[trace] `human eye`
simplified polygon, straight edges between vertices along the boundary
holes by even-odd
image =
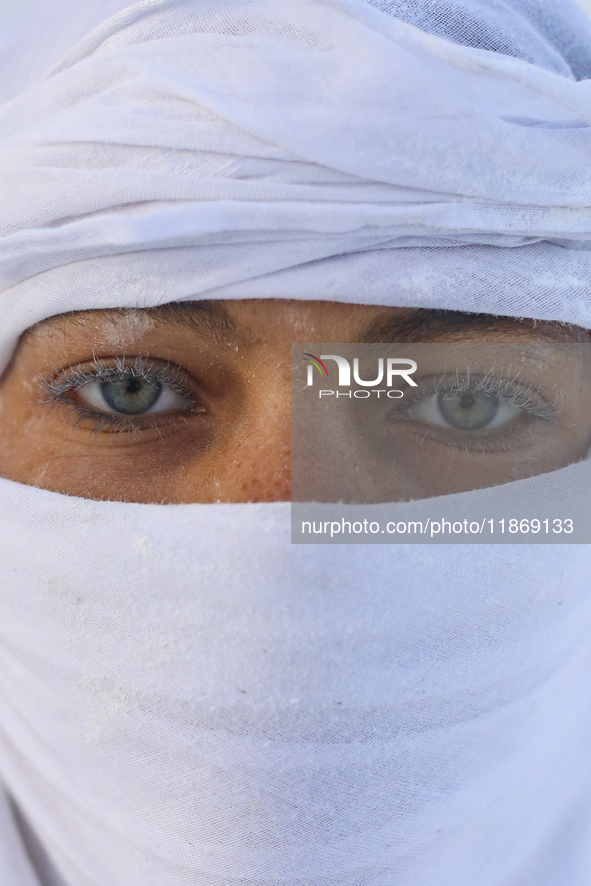
[[[120,357],[111,362],[107,360],[96,360],[91,363],[72,366],[53,377],[43,379],[43,386],[48,396],[47,400],[57,405],[67,406],[78,422],[93,420],[97,430],[115,429],[120,430],[140,429],[176,415],[204,411],[204,406],[198,403],[182,370],[178,366],[142,357],[131,359]]]
[[[422,382],[412,404],[406,410],[405,418],[460,433],[482,436],[486,433],[536,419],[548,421],[557,413],[557,404],[517,378],[503,377],[490,373],[482,376],[457,373],[451,378],[437,378],[428,383]]]

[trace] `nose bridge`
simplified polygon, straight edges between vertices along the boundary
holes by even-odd
[[[257,394],[257,401],[252,410],[251,431],[247,445],[249,460],[245,467],[246,471],[245,482],[249,491],[249,500],[270,501],[290,500],[291,494],[291,394],[289,380],[282,376],[266,388],[262,385]]]
[[[245,393],[244,418],[234,437],[227,475],[228,491],[233,490],[227,500],[240,501],[286,501],[291,499],[291,381],[288,362],[279,369],[273,364],[259,370],[252,378]]]

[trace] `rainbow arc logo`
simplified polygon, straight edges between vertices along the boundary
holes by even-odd
[[[309,364],[308,372],[310,376],[313,371],[314,366],[319,372],[322,378],[328,377],[328,371],[325,365],[320,358],[308,353],[304,352],[303,355],[304,362]],[[311,383],[311,379],[309,377],[309,384]]]

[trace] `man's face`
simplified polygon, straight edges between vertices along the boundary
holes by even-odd
[[[548,392],[538,367],[528,381],[526,369],[520,372],[519,385],[535,387],[570,433],[557,435],[550,464],[527,457],[521,476],[552,470],[583,458],[591,443],[590,368],[586,361],[589,347],[571,349],[574,343],[589,343],[588,332],[558,324],[498,319],[480,315],[301,301],[249,300],[187,303],[146,310],[90,311],[50,318],[27,332],[0,383],[0,476],[70,495],[102,499],[157,503],[276,501],[291,499],[291,346],[293,342],[376,343],[461,343],[483,358],[483,345],[544,346]],[[510,443],[503,444],[504,468],[490,474],[493,455],[488,458],[489,479],[484,478],[477,457],[484,452],[465,420],[473,454],[469,470],[439,470],[431,458],[429,488],[412,491],[404,465],[393,473],[386,497],[392,500],[443,494],[515,479],[515,458],[511,461]],[[417,440],[432,438],[434,399],[431,405],[417,400],[406,416],[405,432],[414,433]],[[360,422],[358,439],[375,448],[384,415],[374,410],[375,434],[364,419]],[[532,417],[514,401],[512,410],[501,406],[514,435]],[[446,457],[462,458],[467,446],[455,444],[446,450]],[[556,397],[556,378],[569,390]],[[492,408],[485,398],[473,408]]]

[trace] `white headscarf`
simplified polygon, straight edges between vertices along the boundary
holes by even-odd
[[[62,883],[74,886],[588,886],[591,876],[591,609],[588,546],[290,546],[289,504],[161,506],[87,501],[0,480],[0,773],[22,819],[6,804],[0,811],[0,882],[9,886]],[[5,366],[22,331],[44,317],[76,309],[149,306],[180,299],[282,297],[445,308],[591,324],[591,32],[582,14],[566,0],[371,1],[352,0],[149,0],[134,7],[59,1],[33,17],[22,67],[13,65],[4,89],[15,97],[0,112],[0,363]],[[537,481],[551,503],[559,481],[589,489],[589,461]],[[54,68],[37,84],[27,84],[27,58]]]

